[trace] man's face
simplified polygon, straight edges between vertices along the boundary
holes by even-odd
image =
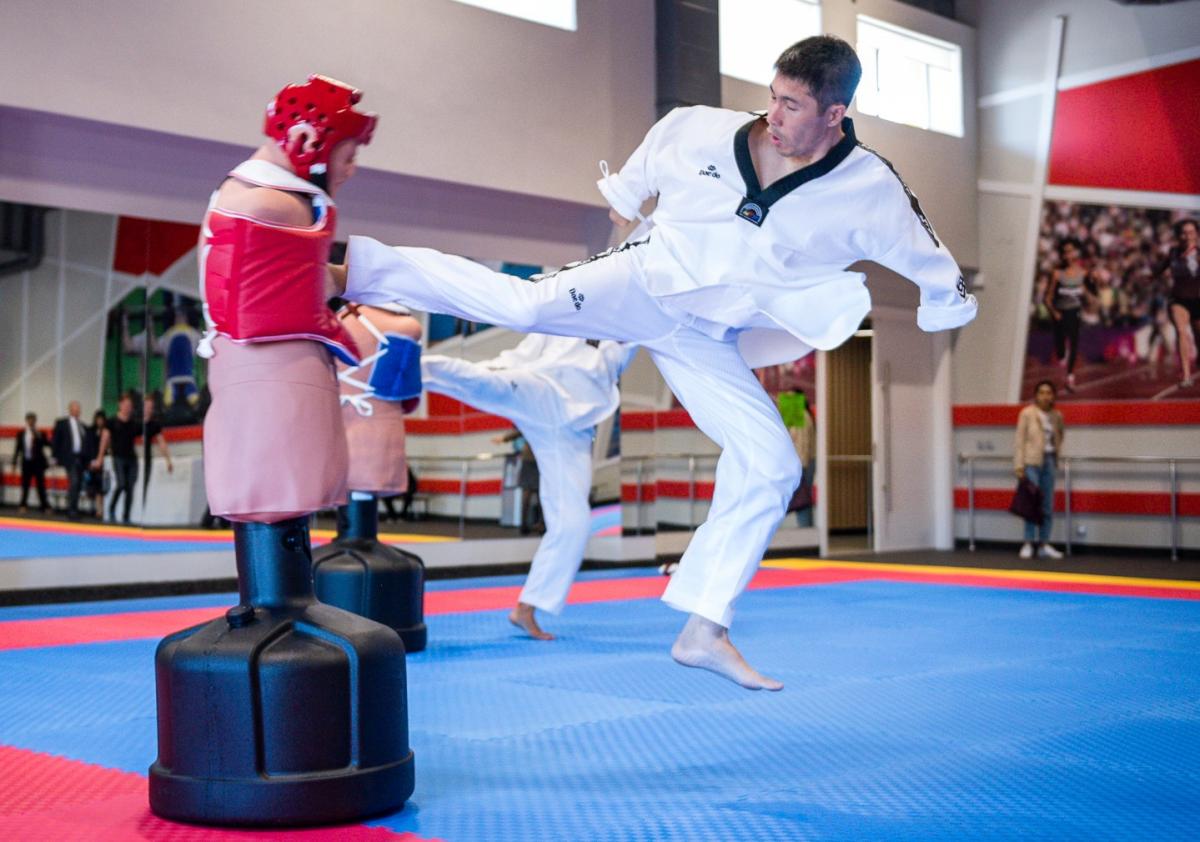
[[[770,86],[770,100],[767,112],[769,139],[774,148],[781,156],[789,158],[809,158],[825,138],[830,129],[839,125],[845,112],[845,106],[835,104],[823,111],[805,83],[777,73]]]
[[[356,173],[356,156],[359,143],[353,140],[346,140],[336,145],[331,153],[327,173],[327,191],[332,197],[344,183]]]
[[[68,411],[70,416],[78,418],[81,411],[81,407],[78,401],[71,401],[68,407]]]
[[[122,398],[119,402],[118,407],[118,411],[123,417],[127,417],[131,415],[133,410],[133,401],[128,398]]]

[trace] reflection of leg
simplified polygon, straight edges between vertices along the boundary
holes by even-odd
[[[750,581],[800,479],[799,461],[779,414],[732,343],[717,342],[687,328],[650,345],[651,354],[667,382],[702,432],[723,448],[716,470],[715,492],[706,522],[697,530],[663,598],[670,606],[693,614],[672,653],[683,664],[709,669],[747,687],[777,689],[783,685],[759,675],[741,658],[724,633],[732,621],[734,603]]]
[[[79,460],[73,457],[67,466],[68,482],[68,515],[73,516],[78,515],[78,504],[81,487],[83,470]]]
[[[640,287],[640,247],[631,247],[533,282],[493,271],[473,261],[423,248],[391,248],[365,237],[351,237],[348,256],[349,270],[347,298],[367,304],[397,300],[419,309],[506,327],[522,332],[538,332],[601,339],[642,339],[664,336],[675,324]]]
[[[801,487],[807,490],[809,500],[812,500],[812,490],[815,466],[815,461],[804,465],[803,468],[801,482]],[[813,526],[814,520],[814,512],[812,504],[796,511],[796,521],[798,526],[805,527],[809,527]]]
[[[19,509],[23,511],[27,508],[27,500],[31,484],[33,478],[32,471],[23,466],[21,473],[21,491],[19,503]]]
[[[45,478],[45,469],[36,472],[35,478],[41,511],[46,512],[49,508],[49,503],[46,489]]]
[[[539,470],[539,490],[546,530],[532,563],[530,572],[520,597],[521,602],[554,614],[561,613],[571,584],[580,566],[589,535],[592,437],[590,431],[551,430],[532,433],[527,430]]]

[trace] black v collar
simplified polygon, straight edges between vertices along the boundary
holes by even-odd
[[[838,166],[858,144],[851,118],[843,118],[841,125],[844,136],[823,158],[774,182],[764,190],[760,185],[750,152],[749,138],[752,127],[761,117],[757,115],[737,130],[734,140],[735,159],[748,192],[736,210],[737,216],[757,226],[761,226],[773,204],[805,183],[825,175]]]

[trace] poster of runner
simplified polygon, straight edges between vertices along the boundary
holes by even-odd
[[[1200,399],[1196,370],[1196,335],[1200,328],[1200,270],[1196,220],[1185,211],[1050,201],[1043,205],[1022,389],[1022,399],[1031,399],[1037,382],[1046,379],[1058,384],[1059,401]]]

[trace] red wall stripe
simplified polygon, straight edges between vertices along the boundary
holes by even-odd
[[[1195,103],[1200,86],[1200,60],[1193,60],[1066,90],[1058,93],[1049,163],[1048,182],[1060,185],[1187,194],[1200,194],[1200,122]]]
[[[66,491],[69,486],[68,479],[64,476],[52,475],[46,476],[45,481],[47,490]],[[3,475],[2,484],[5,486],[15,487],[20,488],[20,473],[12,471],[5,471]],[[30,492],[31,496],[36,494],[36,484],[31,484],[31,488]]]
[[[1112,402],[1071,402],[1058,405],[1066,424],[1082,426],[1175,426],[1200,425],[1200,401],[1116,401]],[[958,405],[953,408],[953,423],[955,427],[1002,426],[1015,428],[1019,412],[1027,404],[981,404],[977,405]]]
[[[1142,492],[1087,490],[1072,490],[1072,514],[1094,514],[1148,516],[1168,516],[1170,512],[1170,495],[1164,492]],[[975,506],[977,510],[1007,511],[1013,496],[1013,489],[976,488],[975,493]],[[1200,493],[1189,493],[1178,494],[1178,512],[1181,517],[1200,516]],[[968,509],[968,488],[955,488],[954,497],[956,509],[964,510]],[[1055,491],[1055,512],[1065,512],[1065,494],[1060,490]]]
[[[468,433],[509,430],[514,426],[509,420],[497,416],[478,414],[464,417],[434,417],[422,419],[407,419],[405,423],[407,433],[415,435],[461,435]]]
[[[418,478],[418,491],[421,493],[457,495],[461,493],[462,485],[458,479]],[[467,496],[479,496],[500,495],[502,488],[502,481],[498,479],[482,479],[480,480],[468,480],[466,487]]]

